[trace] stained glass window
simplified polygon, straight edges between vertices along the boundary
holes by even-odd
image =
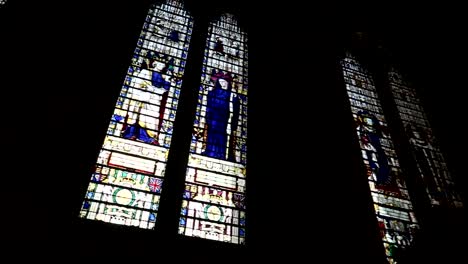
[[[413,210],[413,206],[409,196],[405,181],[405,176],[401,170],[391,137],[387,130],[387,125],[372,77],[369,73],[357,60],[348,54],[341,62],[348,96],[350,102],[360,146],[362,159],[367,171],[368,182],[383,243],[388,262],[395,263],[395,259],[399,253],[412,243],[414,231],[418,226]]]
[[[433,135],[432,130],[415,90],[402,76],[396,69],[389,72],[389,83],[400,118],[403,124],[411,146],[412,154],[417,165],[420,176],[424,183],[426,191],[432,205],[436,206],[441,205],[445,205],[459,207],[463,206],[460,195],[454,188],[454,183],[448,170],[443,156]]]
[[[166,163],[170,146],[173,127],[193,24],[192,18],[178,1],[169,0],[164,4],[152,5],[146,18],[129,68],[105,137],[80,213],[83,218],[150,229],[154,228],[164,179]]]
[[[245,226],[246,216],[245,211],[247,114],[247,91],[248,87],[247,72],[247,34],[240,29],[233,15],[227,14],[222,16],[218,21],[210,23],[199,89],[198,100],[186,175],[179,229],[179,234],[238,244],[243,244],[245,240]]]

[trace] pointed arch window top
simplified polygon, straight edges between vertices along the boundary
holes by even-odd
[[[234,15],[230,13],[225,13],[223,14],[222,14],[219,20],[221,22],[227,23],[233,25],[237,25],[238,23],[238,22]]]
[[[184,7],[183,2],[178,0],[167,0],[166,3],[166,4],[171,5],[178,8],[183,9]]]

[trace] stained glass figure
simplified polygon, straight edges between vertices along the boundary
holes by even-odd
[[[463,207],[462,199],[459,192],[455,189],[455,185],[448,169],[443,155],[433,134],[432,129],[427,118],[415,89],[405,80],[401,74],[394,69],[389,72],[389,83],[398,112],[411,146],[412,155],[415,161],[422,181],[425,186],[426,192],[432,206]]]
[[[179,225],[179,233],[188,236],[192,236],[238,244],[245,244],[245,226],[246,222],[245,207],[246,170],[247,108],[247,91],[248,87],[247,72],[247,35],[240,29],[232,14],[222,15],[219,21],[210,24],[199,91],[197,108],[186,176],[185,189]]]
[[[184,9],[181,3],[175,0],[168,0],[165,4],[152,4],[147,16],[122,88],[91,178],[80,213],[82,218],[150,229],[155,228],[160,197],[163,189],[166,164],[171,142],[173,124],[175,117],[193,25],[192,17]]]

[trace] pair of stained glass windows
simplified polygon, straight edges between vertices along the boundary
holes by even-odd
[[[348,53],[341,63],[347,93],[355,123],[356,131],[361,151],[362,160],[366,169],[367,177],[378,225],[388,263],[396,263],[396,256],[411,245],[418,223],[414,213],[413,205],[406,183],[408,175],[401,167],[390,135],[387,128],[387,123],[372,76],[356,57]],[[463,206],[459,192],[455,192],[454,185],[441,152],[437,145],[430,126],[414,89],[396,70],[392,69],[386,74],[401,123],[404,127],[418,173],[426,191],[427,196],[432,206],[440,206],[459,207]]]
[[[158,209],[161,196],[164,192],[165,171],[172,140],[173,130],[193,29],[193,18],[184,8],[180,1],[169,0],[165,3],[152,5],[146,18],[121,90],[80,211],[82,218],[153,230],[158,219]],[[181,193],[182,205],[179,222],[179,234],[243,245],[245,238],[245,214],[247,111],[247,55],[247,34],[242,31],[233,15],[225,14],[209,24],[193,127],[192,137],[185,179],[185,191]]]

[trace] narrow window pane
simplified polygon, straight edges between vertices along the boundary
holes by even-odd
[[[210,23],[199,89],[198,100],[190,150],[179,228],[179,234],[238,244],[243,244],[245,240],[245,195],[246,181],[247,97],[248,82],[247,77],[247,36],[238,26],[236,21],[232,15],[225,14],[218,21]]]
[[[445,160],[442,154],[434,136],[430,125],[414,88],[409,85],[403,78],[401,74],[392,69],[389,74],[390,85],[400,118],[403,124],[411,146],[412,154],[418,168],[421,179],[425,186],[426,192],[433,206],[446,206],[463,207],[461,195],[455,189],[454,183],[446,165]]]
[[[116,224],[134,226],[147,229],[154,228],[164,179],[166,163],[171,142],[172,132],[182,81],[193,24],[192,17],[188,15],[179,2],[171,0],[165,4],[153,5],[145,19],[143,27],[109,125],[80,213],[81,218],[104,221]]]

